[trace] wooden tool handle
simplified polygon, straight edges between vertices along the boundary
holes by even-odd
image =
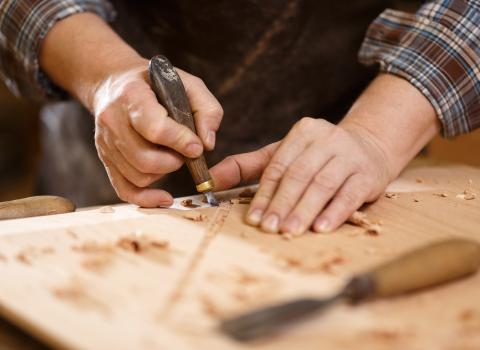
[[[21,199],[3,202],[0,202],[0,220],[13,219],[48,215],[66,213],[75,211],[75,204],[66,198],[55,196],[35,196]]]
[[[149,66],[149,75],[152,88],[156,95],[158,100],[167,110],[169,116],[179,123],[188,127],[196,134],[195,124],[188,99],[182,82],[175,69],[166,57],[158,55],[151,59]],[[185,157],[185,161],[198,190],[201,192],[212,189],[213,185],[204,156],[202,155],[197,158],[189,158]],[[210,183],[212,185],[208,188],[204,188],[200,185]]]
[[[389,297],[440,284],[466,276],[477,271],[480,265],[480,245],[474,241],[463,239],[450,239],[445,241],[434,243],[410,252],[367,273],[353,278],[345,289],[353,301],[359,301],[369,297]]]

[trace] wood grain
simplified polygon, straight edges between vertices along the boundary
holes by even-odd
[[[0,222],[0,279],[0,312],[5,317],[58,349],[289,349],[299,347],[303,349],[458,349],[476,349],[480,347],[480,274],[469,277],[458,282],[410,295],[354,306],[341,305],[288,330],[275,339],[247,345],[238,344],[216,332],[217,320],[255,307],[299,296],[325,296],[340,288],[351,274],[364,271],[418,246],[447,237],[465,237],[480,241],[480,197],[469,201],[456,197],[466,189],[480,195],[480,169],[460,166],[412,166],[388,190],[399,195],[391,198],[383,197],[363,210],[373,220],[382,220],[382,230],[379,236],[368,235],[363,228],[345,225],[331,234],[309,234],[288,240],[276,235],[264,234],[242,222],[249,205],[225,202],[223,208],[195,209],[207,218],[203,221],[193,221],[183,217],[186,212],[162,209],[139,210],[133,206],[114,206],[114,213],[102,213],[97,209],[55,216]],[[119,247],[118,240],[133,236],[169,242],[168,248],[147,248],[139,253]]]

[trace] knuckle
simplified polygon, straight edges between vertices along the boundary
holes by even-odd
[[[111,127],[113,124],[114,117],[112,112],[107,108],[102,111],[97,115],[96,120],[97,127],[103,128],[107,127]]]
[[[295,162],[289,167],[287,175],[288,177],[293,179],[294,180],[302,180],[302,182],[306,182],[306,174],[311,173],[312,169],[312,165],[303,160],[298,160]]]
[[[276,182],[280,180],[283,176],[286,170],[286,166],[280,162],[276,161],[277,162],[272,162],[265,170],[263,175],[262,178],[263,181],[272,181]]]
[[[336,191],[337,189],[337,184],[335,180],[328,177],[323,174],[318,174],[314,177],[313,181],[313,185],[317,187],[321,192],[328,193],[332,193]]]
[[[150,185],[154,182],[153,176],[143,174],[143,175],[137,177],[131,182],[136,186],[142,188],[144,188]]]
[[[137,170],[144,174],[151,173],[155,173],[156,167],[156,165],[154,161],[146,157],[142,157],[138,159],[137,166],[136,165]]]
[[[296,123],[294,127],[296,131],[302,132],[308,132],[312,130],[316,123],[316,119],[309,117],[303,117]]]

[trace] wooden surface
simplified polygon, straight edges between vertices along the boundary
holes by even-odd
[[[377,236],[368,235],[362,228],[345,225],[332,234],[307,234],[289,241],[277,235],[267,235],[243,224],[243,217],[249,205],[224,203],[221,207],[184,212],[162,209],[140,210],[133,206],[117,206],[114,213],[103,213],[98,209],[49,217],[0,222],[0,310],[2,315],[57,348],[90,349],[287,349],[300,347],[304,349],[480,349],[480,274],[452,284],[415,294],[356,306],[340,305],[293,328],[275,338],[244,346],[224,337],[215,330],[218,319],[265,304],[299,296],[325,296],[342,286],[350,275],[382,262],[400,253],[428,242],[452,236],[461,236],[480,240],[480,198],[466,200],[455,197],[467,188],[480,195],[480,169],[466,167],[440,167],[412,166],[388,190],[399,194],[390,198],[383,197],[364,210],[372,220],[382,220],[382,232]],[[118,242],[135,234],[146,242],[158,244],[136,254]],[[194,218],[204,214],[203,221],[192,221],[184,217]],[[163,241],[168,241],[169,247],[162,247]]]

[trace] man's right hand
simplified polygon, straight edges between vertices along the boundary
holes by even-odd
[[[159,104],[148,82],[148,61],[142,58],[128,45],[98,16],[88,13],[84,13],[71,16],[57,23],[48,33],[42,45],[40,55],[40,65],[52,80],[79,100],[95,117],[95,141],[99,156],[104,164],[111,182],[118,195],[122,200],[145,207],[166,206],[172,204],[172,196],[165,191],[148,187],[164,175],[180,168],[183,163],[183,156],[198,157],[205,150],[213,150],[215,143],[215,136],[223,115],[222,107],[199,78],[177,69],[185,87],[195,120],[198,136],[169,117],[165,108]]]
[[[183,163],[182,155],[193,158],[202,155],[203,149],[212,150],[215,144],[215,134],[219,126],[223,113],[220,105],[200,79],[178,69],[177,70],[184,84],[194,115],[199,136],[195,135],[190,129],[176,122],[168,116],[165,108],[159,104],[147,81],[147,74],[148,61],[143,61],[136,66],[106,79],[97,90],[94,97],[95,131],[95,141],[99,156],[104,164],[110,180],[118,195],[122,200],[145,207],[165,206],[172,204],[172,197],[165,191],[146,187],[159,180],[164,175],[179,169]]]

